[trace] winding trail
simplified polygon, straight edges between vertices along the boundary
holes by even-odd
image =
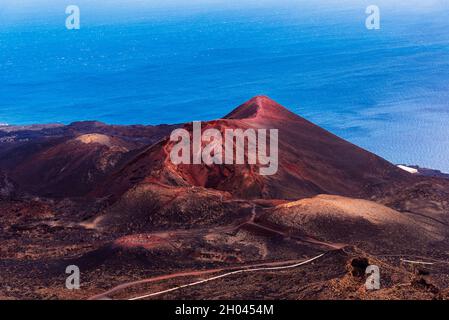
[[[147,298],[182,289],[183,288],[190,287],[198,285],[233,275],[241,273],[246,273],[262,271],[275,271],[289,269],[298,267],[312,262],[320,258],[326,254],[324,253],[312,258],[295,264],[283,266],[275,267],[263,267],[251,269],[242,269],[230,272],[220,275],[206,279],[190,283],[165,290],[147,294],[128,299],[129,300],[139,300]]]
[[[107,291],[89,298],[91,300],[108,299],[111,295],[128,288],[138,285],[184,277],[194,277],[214,274],[222,272],[226,273],[172,288],[128,299],[129,300],[138,300],[147,298],[178,290],[184,288],[198,285],[233,275],[242,273],[246,273],[262,271],[274,271],[295,268],[312,262],[324,256],[327,252],[307,260],[292,260],[269,262],[264,262],[244,266],[240,265],[204,270],[194,270],[152,277],[119,285]],[[153,234],[167,237],[182,236],[192,236],[207,232],[212,232],[219,233],[236,231],[246,225],[256,227],[272,233],[280,235],[284,237],[321,246],[328,247],[331,251],[341,249],[347,244],[329,243],[320,241],[307,237],[301,237],[288,234],[282,230],[279,230],[271,226],[267,226],[256,222],[257,212],[257,206],[253,205],[250,216],[246,219],[236,225],[209,229],[205,228],[192,230],[179,230]]]
[[[285,261],[269,262],[236,267],[227,267],[204,270],[181,272],[165,275],[158,276],[126,283],[119,285],[107,291],[89,298],[89,300],[97,300],[106,298],[110,295],[127,288],[138,285],[184,277],[193,276],[201,276],[232,270],[234,270],[224,275],[228,275],[244,272],[267,270],[272,270],[292,268],[304,264],[305,260],[287,260]],[[324,253],[307,261],[311,262],[325,254]],[[208,280],[214,279],[216,276]],[[216,277],[223,277],[223,275]]]

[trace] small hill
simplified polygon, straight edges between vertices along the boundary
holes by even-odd
[[[367,200],[355,199],[332,195],[321,195],[314,197],[280,205],[268,210],[260,219],[266,223],[287,228],[324,241],[364,246],[375,248],[380,251],[396,252],[400,253],[409,247],[417,247],[421,250],[432,243],[444,240],[448,230],[441,227],[437,227],[422,223],[404,213],[399,212],[384,206]]]

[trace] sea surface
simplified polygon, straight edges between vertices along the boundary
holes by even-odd
[[[31,1],[2,0],[0,4],[0,123],[17,124],[52,123],[68,123],[81,120],[97,120],[113,124],[149,124],[174,123],[219,118],[253,96],[261,94],[268,95],[293,111],[340,136],[395,163],[416,164],[449,172],[449,1],[414,1],[394,4],[384,1],[377,1],[381,10],[381,30],[368,30],[365,25],[367,1],[230,1],[226,2],[180,1],[118,1],[78,1],[81,11],[81,29],[68,31],[65,27],[65,1],[45,1],[39,6]]]

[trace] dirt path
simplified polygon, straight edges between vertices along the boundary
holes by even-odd
[[[137,300],[181,289],[182,288],[199,284],[211,281],[235,274],[249,272],[281,270],[297,267],[304,264],[309,263],[321,257],[326,253],[324,253],[307,260],[289,260],[254,264],[243,266],[239,266],[220,268],[205,270],[200,270],[184,272],[179,272],[171,274],[158,276],[136,281],[125,283],[117,286],[107,291],[89,298],[89,300],[99,300],[107,298],[109,296],[122,290],[128,288],[138,285],[184,277],[194,276],[202,276],[226,271],[233,270],[224,274],[191,283],[177,287],[143,296],[129,299],[130,300]]]
[[[189,277],[195,277],[213,274],[223,272],[227,273],[174,288],[150,294],[144,297],[148,297],[180,289],[185,287],[199,284],[217,279],[237,273],[262,271],[263,270],[278,270],[282,269],[293,268],[312,261],[319,258],[325,254],[325,253],[306,261],[300,260],[293,260],[270,262],[263,262],[256,264],[225,267],[206,270],[197,270],[178,272],[172,274],[157,276],[141,280],[125,283],[117,286],[107,291],[89,298],[91,300],[106,299],[111,295],[120,291],[135,286],[160,281],[164,281],[176,278]],[[190,230],[175,230],[164,232],[151,233],[151,235],[167,238],[179,236],[197,236],[203,233],[224,233],[233,232],[247,225],[260,228],[266,231],[299,241],[310,243],[330,248],[330,250],[336,250],[344,248],[347,244],[329,243],[306,237],[293,236],[283,231],[267,226],[255,222],[257,215],[257,206],[254,204],[250,216],[239,224],[224,227],[210,228],[205,228]]]

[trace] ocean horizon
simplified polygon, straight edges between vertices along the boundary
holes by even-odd
[[[413,1],[411,5],[381,5],[381,30],[367,30],[365,25],[367,1],[349,1],[345,4],[332,1],[319,1],[314,4],[292,1],[277,3],[270,1],[215,4],[211,1],[196,2],[190,6],[171,1],[166,5],[159,1],[157,6],[137,4],[124,7],[123,1],[114,1],[99,7],[80,0],[81,16],[81,30],[66,30],[65,25],[65,5],[49,1],[38,11],[33,5],[21,7],[8,0],[0,8],[0,123],[14,125],[57,123],[66,124],[77,121],[95,120],[111,124],[168,124],[220,118],[239,105],[257,95],[266,95],[303,117],[351,142],[377,154],[394,163],[417,165],[449,172],[449,35],[449,6],[440,1],[431,1],[426,5]]]

